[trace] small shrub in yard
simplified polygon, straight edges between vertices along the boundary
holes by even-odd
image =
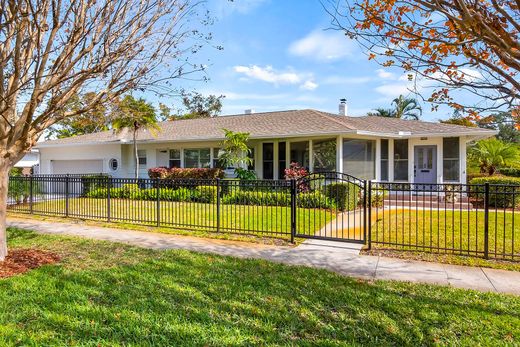
[[[498,170],[501,175],[512,177],[520,177],[520,169],[518,168],[502,168]]]
[[[370,206],[373,207],[382,207],[384,204],[384,200],[388,193],[386,190],[376,189],[372,189]]]
[[[520,178],[516,177],[498,176],[489,176],[487,177],[483,177],[475,178],[469,183],[473,185],[483,185],[488,182],[490,185],[489,203],[491,207],[504,208],[520,207]],[[470,187],[474,190],[478,189],[480,199],[484,196],[484,187]]]
[[[93,190],[106,186],[109,178],[111,177],[110,175],[102,174],[93,174],[91,175],[86,175],[81,177],[82,189],[83,196],[88,196],[89,193]]]
[[[198,202],[207,203],[215,203],[217,199],[217,187],[215,186],[198,186],[194,189],[193,194],[193,200]]]
[[[158,168],[152,168],[148,170],[148,174],[151,179],[172,179],[170,180],[179,179],[207,179],[224,178],[224,172],[219,168],[170,168],[160,167]]]
[[[319,191],[315,191],[313,192],[306,192],[298,194],[297,203],[298,207],[305,208],[320,208],[331,209],[336,206],[333,200],[332,200],[323,194]]]
[[[337,208],[342,211],[349,211],[355,209],[358,205],[361,188],[356,185],[352,183],[330,183],[325,188],[325,196],[335,203]]]

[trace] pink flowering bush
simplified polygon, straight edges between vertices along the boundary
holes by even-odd
[[[302,177],[306,176],[309,174],[307,170],[298,163],[294,162],[290,163],[290,168],[286,169],[285,170],[285,179],[289,180],[292,179],[298,179]]]
[[[152,168],[148,170],[149,177],[153,179],[157,178],[162,179],[207,179],[224,178],[224,173],[222,169],[216,168],[174,168],[158,167],[156,168]]]

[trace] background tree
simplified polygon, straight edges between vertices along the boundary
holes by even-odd
[[[496,172],[498,168],[509,166],[513,163],[518,160],[518,148],[513,144],[509,143],[505,143],[495,138],[488,139],[479,141],[475,146],[471,148],[470,156],[476,159],[479,163],[481,173],[486,173],[491,176]]]
[[[143,99],[136,99],[130,95],[126,95],[122,100],[116,103],[116,108],[113,115],[113,128],[116,133],[120,133],[126,130],[132,131],[133,148],[135,169],[134,170],[134,177],[138,180],[139,172],[139,162],[137,142],[137,137],[140,132],[149,131],[153,133],[159,130],[157,116],[154,107]]]
[[[105,103],[101,103],[89,109],[85,112],[73,117],[67,117],[49,128],[45,139],[62,138],[93,133],[111,129],[111,120],[109,116],[111,105],[107,102]],[[90,104],[97,95],[94,93],[87,93],[83,95],[74,95],[64,107],[64,109],[60,112],[73,112],[81,109]]]
[[[454,100],[452,91],[463,89],[488,102],[479,105],[476,109],[483,110],[507,108],[512,109],[517,108],[520,97],[520,81],[517,77],[520,70],[520,18],[518,1],[502,0],[455,0],[451,1],[403,0],[390,1],[386,0],[331,0],[326,8],[332,16],[334,27],[345,32],[347,36],[358,41],[367,52],[369,58],[384,66],[397,66],[403,68],[411,79],[424,78],[435,82],[435,87],[428,100],[435,104],[448,104],[456,108],[464,108],[464,96]]]
[[[418,102],[415,98],[405,97],[401,95],[392,101],[393,108],[377,108],[372,112],[370,112],[366,115],[372,116],[376,116],[392,118],[409,119],[418,120],[420,115],[422,114],[422,109]]]
[[[0,0],[0,219],[0,262],[8,255],[5,229],[6,207],[9,169],[34,145],[45,130],[60,121],[81,115],[131,90],[146,89],[151,92],[166,93],[170,90],[174,79],[204,69],[201,65],[191,63],[190,56],[198,51],[210,37],[202,30],[206,24],[210,24],[205,12],[199,16],[200,2],[188,0],[155,1],[151,0]],[[63,110],[73,97],[87,93],[93,93],[89,103],[70,110]]]
[[[399,97],[394,99],[392,103],[395,107],[393,111],[393,117],[403,119],[407,119],[418,120],[422,113],[422,109],[415,98],[405,97],[401,94]]]

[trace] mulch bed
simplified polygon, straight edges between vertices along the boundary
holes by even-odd
[[[34,269],[44,265],[56,263],[60,260],[60,257],[54,253],[36,249],[16,249],[10,251],[4,262],[0,262],[0,278],[5,278],[24,273],[32,269]]]

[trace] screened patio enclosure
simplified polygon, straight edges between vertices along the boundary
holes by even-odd
[[[266,141],[256,144],[255,169],[260,178],[269,179],[283,179],[285,170],[292,163],[296,163],[315,173],[331,171],[336,171],[348,174],[358,178],[383,182],[445,183],[465,183],[466,177],[466,141],[460,137],[380,138],[338,136],[329,138],[297,139],[276,140]]]

